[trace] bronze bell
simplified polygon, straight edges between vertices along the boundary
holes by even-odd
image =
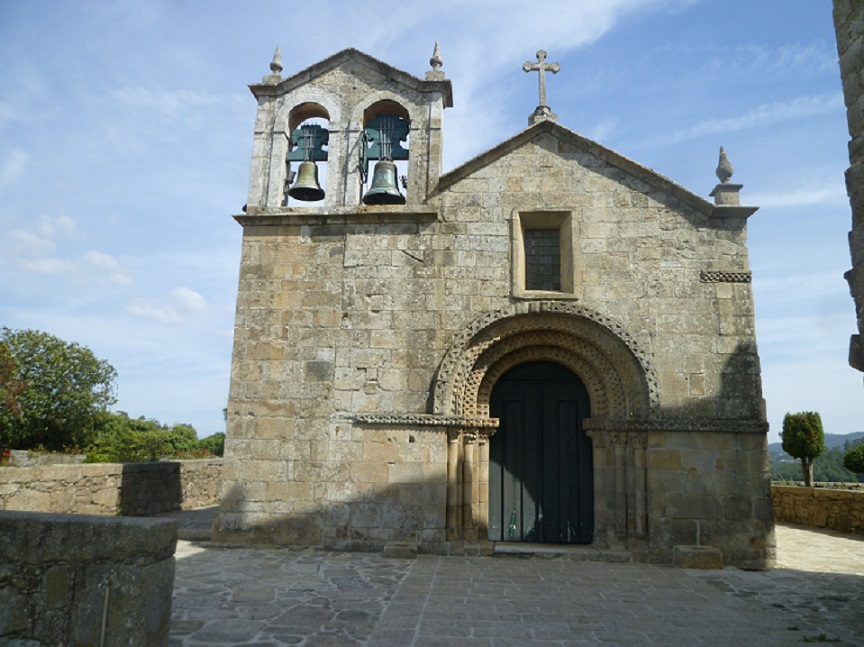
[[[372,183],[369,190],[363,197],[363,203],[369,205],[402,205],[406,203],[406,199],[399,190],[397,183],[397,169],[395,163],[389,160],[380,160],[375,164]]]
[[[325,195],[325,191],[319,186],[317,165],[312,161],[302,161],[299,167],[295,184],[289,189],[288,194],[291,197],[301,201],[314,201],[321,200]]]

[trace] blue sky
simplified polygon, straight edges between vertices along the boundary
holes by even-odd
[[[537,77],[520,69],[542,47],[562,70],[548,79],[548,101],[561,124],[611,148],[705,197],[713,189],[719,146],[726,147],[745,204],[760,205],[748,228],[764,389],[774,442],[786,411],[819,410],[828,433],[864,431],[864,384],[846,362],[849,335],[855,331],[853,304],[841,274],[850,267],[847,237],[851,219],[843,181],[848,139],[829,0],[549,0],[537,3],[509,0],[440,0],[435,2],[165,1],[84,2],[0,0],[0,326],[43,330],[87,346],[118,369],[118,409],[170,423],[188,422],[203,436],[223,430],[221,409],[226,406],[241,233],[231,216],[246,202],[255,102],[246,85],[262,80],[277,45],[281,47],[286,77],[346,47],[354,47],[422,78],[437,39],[454,93],[454,107],[445,111],[445,171],[521,131],[537,103]]]

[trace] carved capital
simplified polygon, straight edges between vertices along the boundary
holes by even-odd
[[[629,443],[632,448],[637,449],[645,449],[647,445],[647,433],[643,432],[631,432],[628,434],[629,438]]]
[[[623,431],[612,431],[608,433],[609,443],[612,447],[618,448],[621,447],[621,448],[626,447],[628,439],[628,433]]]

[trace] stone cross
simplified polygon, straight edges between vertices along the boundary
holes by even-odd
[[[540,101],[539,106],[546,106],[546,91],[545,72],[549,71],[555,74],[561,69],[559,63],[545,63],[547,52],[543,50],[539,50],[536,54],[538,62],[534,63],[527,61],[522,65],[523,69],[526,73],[534,71],[539,72],[539,89]]]

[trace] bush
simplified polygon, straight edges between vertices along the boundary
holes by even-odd
[[[800,459],[805,485],[811,488],[813,480],[813,460],[824,452],[824,433],[820,415],[815,412],[802,412],[794,414],[788,413],[784,416],[782,433],[781,434],[783,450],[792,457]]]
[[[212,455],[222,457],[224,454],[225,434],[220,432],[204,438],[198,441],[198,445],[202,450],[209,451]]]
[[[850,471],[859,474],[864,474],[864,445],[860,445],[845,453],[843,461],[845,467]]]
[[[104,414],[101,418],[95,440],[88,449],[88,462],[141,462],[154,461],[192,451],[198,447],[197,435],[192,425],[178,424],[170,428],[155,420],[143,418],[131,419],[124,412]]]

